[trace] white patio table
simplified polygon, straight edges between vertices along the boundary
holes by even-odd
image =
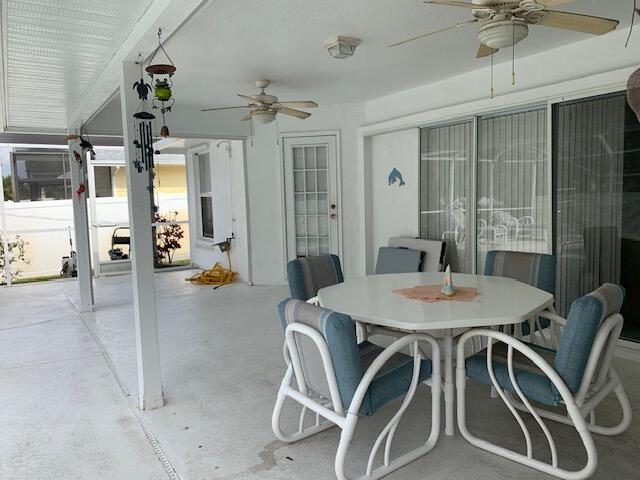
[[[450,436],[454,434],[454,399],[453,338],[472,327],[488,327],[521,323],[553,305],[554,298],[550,293],[508,278],[465,274],[453,274],[454,286],[477,287],[478,295],[472,302],[444,301],[429,303],[408,299],[392,291],[397,289],[441,283],[443,273],[410,273],[375,275],[352,279],[321,289],[318,294],[320,304],[327,308],[350,315],[354,320],[367,325],[390,328],[404,332],[427,332],[441,341],[444,352],[445,433]]]

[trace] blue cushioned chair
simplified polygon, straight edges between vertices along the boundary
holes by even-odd
[[[488,251],[485,262],[484,275],[508,277],[530,285],[555,295],[556,273],[556,258],[552,255],[524,252],[502,251]],[[550,324],[548,319],[536,320],[540,329],[547,328]],[[522,327],[522,335],[529,335],[531,330],[528,322],[523,322]]]
[[[440,354],[438,345],[434,338],[425,334],[412,334],[401,338],[385,349],[367,342],[357,343],[354,323],[350,317],[297,299],[289,299],[280,303],[278,308],[285,333],[285,358],[288,368],[280,387],[272,419],[272,427],[277,438],[286,442],[297,441],[336,425],[343,430],[335,461],[335,469],[338,479],[345,479],[344,462],[358,418],[374,415],[380,409],[398,397],[405,396],[400,408],[383,430],[374,446],[364,478],[379,478],[430,451],[437,441],[439,433],[441,384],[440,379]],[[419,383],[429,384],[432,394],[432,429],[426,442],[409,454],[390,462],[386,450],[383,465],[373,469],[376,453],[385,437],[390,445],[399,421],[412,399]],[[280,419],[285,398],[291,398],[303,406],[297,432],[288,435],[281,430]],[[305,426],[305,416],[307,409],[316,413],[315,422]],[[406,346],[411,348],[413,356],[400,353]],[[431,353],[431,360],[424,355],[425,345]]]
[[[345,281],[344,280],[339,257],[335,255],[323,255],[317,256],[301,257],[290,261],[287,266],[287,274],[291,297],[297,299],[306,301],[316,298],[319,289]]]
[[[574,301],[566,320],[553,313],[543,311],[541,315],[563,328],[559,346],[556,351],[520,341],[501,332],[481,329],[469,331],[461,337],[458,347],[458,385],[459,425],[461,432],[474,445],[561,478],[586,478],[594,472],[597,465],[597,454],[590,432],[614,436],[625,431],[631,423],[630,404],[618,377],[610,364],[622,329],[623,319],[619,313],[624,297],[624,288],[613,284],[605,284],[593,292]],[[464,385],[466,377],[493,386],[514,415],[523,430],[527,445],[526,455],[493,445],[470,434],[466,426]],[[557,449],[543,418],[575,426],[587,452],[587,462],[583,469],[574,473],[560,468],[557,461]],[[551,464],[532,458],[531,437],[517,410],[531,413],[547,438],[552,455]],[[604,427],[595,423],[595,410],[610,393],[615,393],[622,410],[622,419],[617,425]],[[465,360],[464,345],[474,337],[484,337],[489,346],[479,353]],[[564,407],[566,414],[545,408],[532,406],[531,401],[550,407]],[[589,415],[589,422],[584,421]]]

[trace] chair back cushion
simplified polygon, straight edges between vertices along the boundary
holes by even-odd
[[[318,256],[301,257],[290,261],[287,266],[287,274],[291,297],[305,301],[316,296],[320,289],[332,285],[343,282],[343,275],[339,258],[335,255],[324,255]]]
[[[543,254],[521,252],[501,251],[491,251],[487,253],[484,275],[509,277],[530,285],[555,295],[556,261],[555,256]]]
[[[418,272],[421,271],[425,253],[421,251],[405,248],[381,247],[378,252],[378,257],[375,270],[375,274],[406,273]]]
[[[581,384],[595,337],[602,322],[610,316],[619,313],[625,294],[624,289],[618,285],[607,283],[587,295],[575,300],[571,305],[554,364],[554,368],[563,379],[572,392],[577,392]]]
[[[349,316],[316,306],[297,299],[288,299],[281,302],[278,307],[282,325],[284,329],[290,324],[295,322],[304,324],[313,328],[323,336],[328,346],[341,398],[344,406],[349,405],[364,373],[359,351],[354,323]],[[308,387],[330,399],[330,397],[323,365],[315,344],[304,335],[297,335],[296,341],[303,367],[304,376]]]
[[[448,263],[447,254],[447,242],[440,240],[429,240],[420,238],[402,237],[390,237],[388,244],[389,247],[406,248],[425,252],[422,271],[429,272],[434,272],[443,271]]]

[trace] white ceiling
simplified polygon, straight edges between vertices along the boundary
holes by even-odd
[[[2,20],[6,117],[3,122],[10,128],[38,128],[65,129],[68,113],[73,111],[88,92],[114,54],[150,4],[152,0],[2,0]]]
[[[282,100],[312,99],[324,104],[359,102],[487,66],[490,59],[475,59],[478,27],[474,25],[450,31],[403,46],[388,48],[388,44],[425,32],[457,23],[471,18],[470,12],[463,8],[426,5],[420,0],[218,0],[212,2],[168,41],[168,50],[178,68],[175,80],[174,95],[178,103],[200,106],[240,105],[241,101],[233,93],[256,93],[253,80],[263,78],[274,80],[270,90]],[[585,34],[533,26],[530,36],[516,47],[517,56],[524,56],[591,37]],[[618,19],[622,28],[628,27],[631,11],[630,0],[580,0],[557,9]],[[362,42],[354,57],[344,60],[331,59],[322,46],[325,40],[337,34],[361,38]],[[498,53],[496,62],[511,61],[511,50]]]

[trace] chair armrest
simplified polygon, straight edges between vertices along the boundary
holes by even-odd
[[[567,321],[566,319],[562,317],[555,313],[545,310],[543,311],[538,313],[537,315],[544,318],[552,321],[560,326],[565,326]]]

